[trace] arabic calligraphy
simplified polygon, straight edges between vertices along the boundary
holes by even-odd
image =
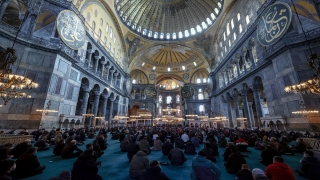
[[[292,16],[292,12],[290,7],[287,3],[277,2],[267,8],[262,14],[258,25],[257,34],[258,39],[261,45],[265,46],[269,46],[277,42],[285,33],[290,25]]]
[[[61,11],[56,20],[57,28],[59,34],[63,42],[69,47],[76,50],[80,49],[85,43],[85,31],[84,27],[79,18],[76,14],[69,10],[63,10],[65,11]]]
[[[145,89],[145,93],[147,97],[151,98],[155,98],[157,95],[157,90],[153,87],[149,87]]]
[[[185,86],[181,88],[181,96],[184,98],[189,98],[193,96],[194,95],[194,91],[195,91],[193,87],[189,86]]]

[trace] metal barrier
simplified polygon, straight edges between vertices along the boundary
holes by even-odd
[[[302,137],[303,141],[305,141],[307,145],[312,147],[313,149],[320,150],[320,140],[315,138],[303,138]]]
[[[33,139],[33,135],[16,135],[6,134],[2,134],[4,135],[0,135],[0,145],[4,145],[5,144],[10,143],[14,145],[15,145],[19,144],[23,142],[27,139],[33,140],[31,139]]]

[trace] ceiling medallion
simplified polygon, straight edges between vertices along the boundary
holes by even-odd
[[[183,74],[183,79],[188,80],[189,78],[189,74]]]
[[[154,80],[155,78],[155,74],[150,74],[149,76],[150,80]]]
[[[284,35],[291,24],[292,14],[291,8],[288,4],[281,2],[276,2],[267,8],[262,14],[258,24],[257,31],[257,38],[261,45],[265,46],[269,46],[277,42]]]
[[[224,0],[208,0],[204,1],[192,0],[135,0],[115,0],[115,9],[119,18],[126,27],[145,38],[158,41],[175,41],[192,37],[200,34],[212,27],[217,18],[221,13],[223,8]]]

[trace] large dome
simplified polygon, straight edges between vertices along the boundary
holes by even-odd
[[[119,17],[125,26],[126,26],[132,31],[148,39],[160,41],[175,41],[192,37],[202,33],[212,26],[222,11],[224,0],[115,0],[115,8]]]

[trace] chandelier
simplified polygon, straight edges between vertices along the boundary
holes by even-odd
[[[14,98],[18,99],[19,98],[31,98],[31,95],[24,93],[15,91],[15,89],[5,89],[7,90],[2,90],[0,93],[0,97],[3,99],[4,103],[5,106],[7,103],[8,102],[12,99]]]
[[[313,54],[308,40],[305,32],[301,22],[300,18],[297,13],[296,7],[293,1],[291,0],[301,27],[306,41],[308,45],[311,55],[309,57],[309,61],[307,65],[313,70],[314,70],[314,73],[312,78],[298,84],[287,86],[284,88],[285,92],[289,93],[293,93],[297,94],[298,93],[307,94],[311,93],[315,94],[320,95],[320,62],[317,56],[317,54]]]
[[[295,111],[291,113],[293,114],[316,114],[320,111],[313,110],[313,111],[302,110],[304,111]]]
[[[50,109],[51,103],[50,99],[47,103],[47,107],[44,109],[36,109],[37,112],[42,112],[46,115],[48,115],[50,113],[55,113],[59,111],[55,110],[52,110]]]

